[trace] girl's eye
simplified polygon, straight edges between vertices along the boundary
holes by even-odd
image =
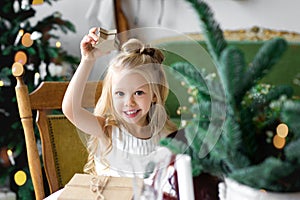
[[[118,96],[124,96],[124,92],[119,91],[114,93]]]
[[[140,96],[144,94],[146,94],[142,91],[137,91],[136,90],[135,95]]]

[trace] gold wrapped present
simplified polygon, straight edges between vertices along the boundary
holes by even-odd
[[[132,200],[134,195],[133,186],[135,183],[139,189],[142,185],[142,179],[136,179],[124,177],[99,176],[85,174],[75,174],[65,187],[63,191],[57,200],[113,200],[117,199],[128,200]]]

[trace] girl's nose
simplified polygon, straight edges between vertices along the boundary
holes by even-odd
[[[126,101],[125,104],[126,106],[130,107],[135,105],[134,97],[133,96],[129,96]]]

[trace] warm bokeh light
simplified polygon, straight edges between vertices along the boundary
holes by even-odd
[[[7,155],[10,156],[12,156],[13,152],[12,154],[12,150],[8,149],[7,151]]]
[[[40,77],[40,73],[36,72],[34,75],[34,84],[35,86],[38,85]]]
[[[181,114],[181,108],[179,107],[176,112],[178,116],[179,115]]]
[[[23,74],[24,70],[23,65],[22,64],[18,62],[14,62],[12,66],[12,72],[14,76],[21,76]]]
[[[37,71],[34,76],[37,80],[38,79],[40,78],[40,75]]]
[[[22,65],[26,64],[27,60],[27,56],[26,53],[25,53],[22,51],[18,51],[15,55],[14,61],[17,62],[21,63]]]
[[[24,185],[27,179],[27,176],[25,172],[21,170],[20,170],[16,172],[14,176],[15,183],[19,186],[20,186]]]
[[[22,45],[26,47],[30,47],[33,43],[33,40],[31,38],[31,34],[29,33],[25,33],[22,38]]]
[[[22,30],[21,28],[18,33],[18,36],[23,36],[24,32],[23,28]]]
[[[191,103],[191,104],[195,102],[195,100],[193,96],[190,96],[188,99],[189,103]]]
[[[277,135],[276,134],[273,138],[273,143],[274,147],[278,149],[282,149],[285,145],[286,141],[285,138],[280,137]]]
[[[15,165],[15,162],[12,150],[8,149],[7,152],[8,157],[12,165]]]
[[[44,2],[44,0],[33,0],[32,3],[32,5],[37,5],[45,3]]]
[[[184,127],[187,125],[187,121],[186,120],[182,120],[181,122],[181,126]]]
[[[59,48],[61,47],[61,42],[59,41],[56,42],[56,47]]]
[[[287,137],[288,133],[288,126],[287,125],[282,123],[283,124],[279,124],[276,129],[276,131],[278,136],[283,138]]]
[[[14,43],[14,45],[17,45],[19,42],[24,33],[24,30],[22,29],[20,29]]]
[[[18,62],[14,62],[12,68],[16,68],[23,67],[23,65],[22,64]]]
[[[1,79],[0,82],[0,87],[4,86],[4,83]]]

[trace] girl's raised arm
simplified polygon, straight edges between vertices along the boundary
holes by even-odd
[[[98,136],[102,135],[103,131],[104,119],[97,117],[92,113],[84,108],[83,108],[81,104],[86,83],[97,58],[101,55],[100,49],[92,47],[97,43],[98,37],[96,34],[97,28],[91,28],[88,35],[84,36],[80,44],[81,52],[81,61],[78,67],[71,80],[67,89],[63,100],[62,107],[63,112],[68,119],[78,128],[82,131],[89,134]]]

